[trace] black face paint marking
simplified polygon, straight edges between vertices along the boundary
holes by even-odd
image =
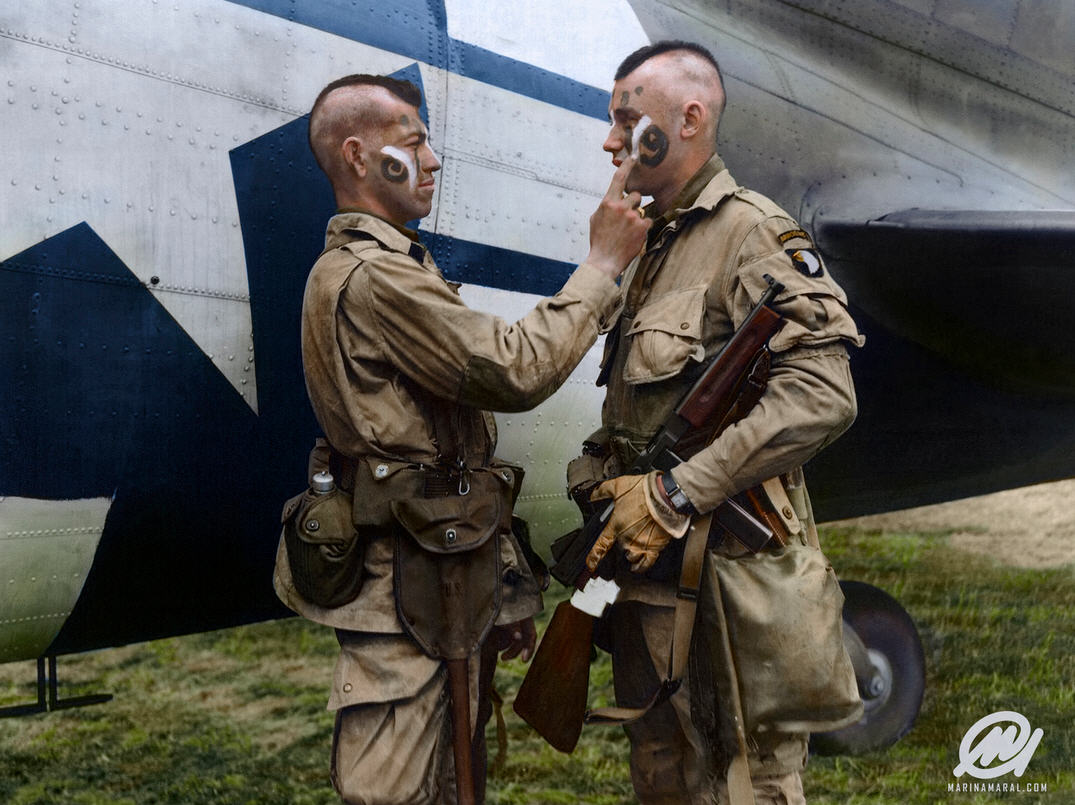
[[[669,144],[667,136],[657,125],[651,125],[642,134],[639,143],[639,162],[648,167],[654,167],[660,164],[667,155]]]
[[[399,123],[407,127],[410,123],[410,118],[405,114],[400,116]]]
[[[630,91],[623,91],[621,94],[620,105],[625,106],[629,105],[630,101]]]
[[[637,86],[634,91],[634,92],[636,96],[640,96],[643,92],[643,87],[641,86]]]
[[[381,167],[382,176],[387,180],[394,183],[402,183],[408,181],[409,173],[407,166],[403,162],[393,157],[387,156],[382,160]]]

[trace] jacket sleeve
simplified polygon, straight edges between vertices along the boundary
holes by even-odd
[[[846,349],[840,343],[822,348],[800,348],[775,357],[765,393],[747,416],[729,428],[709,446],[674,470],[676,479],[696,508],[702,512],[711,510],[733,494],[802,465],[846,430],[855,419],[857,408]]]
[[[580,265],[557,294],[541,300],[525,317],[511,324],[498,316],[466,307],[454,289],[440,275],[403,255],[389,254],[355,278],[369,286],[355,291],[369,301],[370,309],[362,319],[374,321],[385,360],[433,394],[468,405],[488,410],[517,411],[532,408],[554,392],[564,381],[596,339],[604,318],[612,314],[619,294],[616,284],[595,268],[586,264]]]
[[[800,466],[844,432],[856,418],[857,406],[846,345],[860,345],[864,342],[846,308],[846,296],[828,274],[809,241],[780,241],[780,235],[794,228],[794,222],[768,220],[750,233],[740,249],[734,269],[726,274],[720,293],[737,327],[766,287],[765,274],[786,285],[773,306],[785,316],[785,323],[770,342],[773,362],[766,390],[749,414],[719,436],[714,442],[675,470],[676,479],[699,512],[709,511],[735,493]]]

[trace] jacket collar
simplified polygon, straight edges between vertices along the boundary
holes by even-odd
[[[417,233],[410,229],[396,225],[380,217],[359,209],[346,208],[340,210],[329,220],[326,232],[325,251],[337,248],[354,240],[357,232],[362,237],[374,239],[387,249],[410,255],[415,244],[420,245]]]
[[[687,183],[676,198],[669,210],[654,220],[650,233],[648,246],[653,248],[666,232],[672,232],[679,228],[681,220],[703,212],[710,212],[724,199],[734,193],[738,186],[719,156],[715,153],[699,169]],[[647,206],[647,214],[651,210],[652,204]]]

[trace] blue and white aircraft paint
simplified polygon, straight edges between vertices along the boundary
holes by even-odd
[[[282,616],[270,584],[280,504],[305,484],[305,455],[317,430],[304,395],[297,324],[306,274],[319,252],[334,199],[305,147],[306,113],[322,85],[352,72],[395,73],[422,85],[432,142],[443,162],[432,213],[420,223],[423,239],[470,304],[514,319],[558,288],[587,250],[587,224],[613,170],[602,150],[612,73],[623,56],[642,44],[671,36],[702,42],[722,61],[729,98],[719,148],[736,179],[771,196],[813,232],[830,268],[847,290],[869,344],[853,359],[860,399],[860,423],[806,468],[820,517],[828,519],[943,500],[1075,474],[1075,340],[1071,328],[1075,267],[1075,66],[1070,58],[1075,9],[1042,2],[939,0],[586,0],[489,4],[465,0],[367,2],[260,0],[51,0],[10,4],[0,14],[4,146],[0,151],[0,590],[0,661],[38,658]],[[575,525],[575,512],[563,492],[563,468],[599,420],[595,351],[556,395],[533,412],[500,417],[502,455],[528,467],[521,509],[540,545]]]
[[[594,88],[620,55],[647,41],[627,4],[591,3],[592,18],[550,46],[542,32],[572,16],[567,3],[501,12],[499,29],[473,23],[481,8],[458,3],[378,6],[362,14],[345,4],[84,2],[24,4],[0,23],[7,90],[0,245],[5,293],[5,430],[0,508],[7,593],[0,617],[0,659],[33,657],[67,643],[72,651],[98,644],[102,629],[120,641],[280,614],[268,585],[279,503],[304,481],[303,456],[316,430],[305,401],[297,343],[297,317],[306,273],[318,253],[333,200],[305,145],[306,112],[322,85],[351,72],[395,73],[423,86],[431,135],[443,158],[437,200],[422,228],[446,272],[468,282],[468,301],[512,317],[558,287],[587,249],[587,221],[610,171],[600,150],[608,95]],[[532,477],[531,513],[561,509],[563,459],[594,426],[597,400],[592,363],[571,382],[585,399],[505,421],[509,453],[528,462]],[[587,45],[586,38],[605,17],[626,20],[622,36]],[[485,47],[529,32],[508,57]]]

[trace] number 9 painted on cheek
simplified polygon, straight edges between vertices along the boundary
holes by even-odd
[[[655,167],[663,161],[667,154],[669,146],[667,135],[657,126],[652,121],[648,115],[643,115],[634,128],[631,139],[630,152],[638,154],[639,162],[648,167]]]

